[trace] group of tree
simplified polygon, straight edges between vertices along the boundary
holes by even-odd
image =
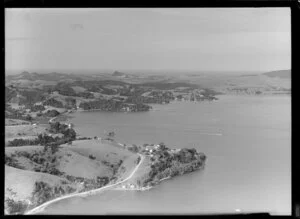
[[[104,111],[111,111],[115,112],[122,111],[126,108],[129,108],[129,111],[135,112],[140,111],[147,111],[152,107],[147,105],[139,103],[135,104],[131,104],[123,103],[122,101],[118,101],[109,99],[99,99],[95,101],[83,102],[78,106],[85,110],[98,109]]]
[[[127,147],[128,150],[133,152],[136,153],[140,150],[139,149],[137,145],[133,144],[132,145]]]
[[[127,103],[133,103],[138,104],[136,103],[151,104],[161,104],[165,102],[165,103],[169,103],[171,101],[167,99],[162,98],[164,97],[159,97],[143,96],[131,96],[129,97],[124,101]]]
[[[62,124],[58,122],[54,122],[56,123],[51,123],[50,126],[49,132],[56,134],[60,133],[64,135],[64,137],[71,140],[75,140],[76,138],[76,133],[74,129],[73,128],[69,128],[69,126],[65,124]]]
[[[52,109],[54,110],[48,110],[45,114],[44,112],[44,116],[49,117],[55,117],[59,115],[60,113],[56,110]]]
[[[21,200],[16,200],[9,198],[5,198],[5,208],[8,214],[12,215],[17,214],[24,214],[28,208],[29,206],[30,205],[26,202]]]
[[[16,93],[15,89],[10,88],[6,86],[5,87],[5,102],[8,102],[13,98],[17,96],[17,91]]]
[[[73,88],[66,83],[58,83],[54,88],[54,90],[58,92],[60,94],[64,96],[76,96],[76,93]]]
[[[63,108],[63,103],[53,98],[50,98],[43,102],[43,105],[45,106],[47,106],[45,105],[54,107],[59,108]]]
[[[31,111],[33,112],[44,111],[45,109],[46,108],[42,105],[32,105],[30,108]]]
[[[65,96],[69,96],[69,97],[73,96],[82,97],[87,99],[91,99],[95,97],[94,96],[91,92],[87,91],[81,92],[75,92],[75,91],[69,83],[59,82],[56,86],[51,89],[51,92],[56,91],[61,95]]]
[[[50,127],[49,132],[51,133],[58,134],[56,133],[61,133],[67,129],[68,129],[68,125],[64,124],[62,124],[59,122],[53,122],[55,123],[50,123]]]
[[[192,149],[184,148],[179,151],[175,153],[173,152],[171,153],[167,147],[163,143],[159,143],[160,147],[155,153],[155,159],[153,156],[151,159],[152,163],[151,166],[151,170],[148,177],[143,184],[156,183],[159,179],[171,176],[175,176],[183,173],[190,172],[198,168],[202,165],[206,158],[204,154],[198,152],[193,147]]]
[[[65,108],[70,109],[77,107],[76,106],[76,99],[75,98],[67,97],[66,99],[65,97],[66,105],[65,103]]]
[[[8,146],[18,146],[37,145],[39,144],[39,140],[37,139],[15,139],[11,141],[8,141]]]
[[[82,97],[86,99],[93,99],[94,97],[94,96],[91,92],[85,91],[84,92],[80,92],[75,95],[75,96]]]
[[[96,158],[95,156],[91,155],[89,155],[89,158],[93,160],[97,159]]]
[[[5,156],[5,165],[6,165],[20,169],[24,169],[24,167],[19,164],[17,159],[15,158],[13,154],[10,156],[9,157],[6,153]]]
[[[35,181],[34,189],[32,193],[32,203],[36,206],[40,205],[45,202],[56,197],[60,196],[64,194],[68,194],[73,192],[76,191],[73,187],[67,186],[64,188],[61,186],[55,185],[57,186],[51,187],[49,184],[42,181],[37,181],[36,183]]]
[[[6,106],[5,114],[5,118],[10,119],[15,119],[22,120],[31,121],[32,119],[32,117],[27,115],[23,112],[15,109],[12,109],[12,108],[8,106],[7,108]]]
[[[45,96],[44,93],[38,90],[35,90],[31,89],[29,90],[21,90],[19,91],[20,95],[24,98],[21,98],[19,104],[25,105],[25,106],[29,108],[30,107],[35,104],[35,103],[40,102],[45,100]]]
[[[76,132],[73,130],[75,129],[67,129],[62,131],[63,137],[60,137],[56,136],[55,138],[46,134],[39,134],[37,139],[15,139],[11,141],[8,142],[8,146],[16,146],[35,145],[39,145],[56,144],[61,145],[59,144],[64,144],[68,142],[72,141],[76,139]]]

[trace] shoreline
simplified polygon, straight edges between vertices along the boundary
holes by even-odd
[[[89,112],[98,111],[108,113],[129,113],[144,112],[148,112],[152,110],[150,109],[146,111],[107,111],[99,109],[92,109],[86,110],[82,109],[78,109],[74,112]]]
[[[118,187],[120,188],[115,188],[114,190],[131,191],[144,191],[152,189],[156,186],[154,185],[155,186],[150,186],[138,188],[131,188],[133,189],[129,188],[122,188]],[[173,178],[170,176],[163,178],[159,180],[156,184],[157,185],[161,182],[165,180]]]

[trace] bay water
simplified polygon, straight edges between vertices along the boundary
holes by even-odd
[[[207,155],[207,159],[205,169],[166,180],[154,188],[148,191],[121,191],[113,190],[82,198],[77,197],[59,201],[47,207],[41,214],[202,214],[246,212],[268,212],[275,215],[291,215],[291,96],[287,95],[267,96],[238,96],[220,95],[218,101],[197,103],[176,101],[166,105],[152,105],[154,109],[148,112],[128,113],[98,112],[76,112],[72,120],[78,133],[84,136],[103,136],[110,131],[115,131],[117,142],[131,144],[158,143],[163,142],[170,148],[193,148]]]

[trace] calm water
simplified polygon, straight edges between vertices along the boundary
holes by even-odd
[[[96,195],[84,198],[75,198],[61,201],[50,206],[42,213],[49,214],[130,214],[181,214],[222,213],[235,212],[235,209],[240,209],[244,212],[269,212],[273,214],[291,214],[291,96],[220,96],[220,100],[210,103],[177,102],[167,105],[154,105],[154,111],[139,113],[128,113],[78,112],[73,119],[75,127],[80,134],[87,136],[103,136],[105,131],[115,130],[117,141],[137,144],[165,142],[169,148],[195,147],[199,151],[204,152],[208,158],[204,172],[199,171],[165,181],[152,190],[143,192],[135,191],[109,191]]]

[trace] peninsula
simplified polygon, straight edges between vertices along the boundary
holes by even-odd
[[[194,149],[168,149],[165,144],[124,145],[115,141],[113,132],[109,132],[107,136],[97,137],[90,137],[78,136],[74,128],[74,124],[60,121],[68,119],[69,110],[65,109],[58,112],[59,108],[47,110],[42,116],[45,121],[36,121],[36,117],[28,119],[17,110],[11,110],[16,114],[9,114],[13,117],[17,115],[18,119],[6,118],[5,135],[6,139],[5,156],[5,214],[34,214],[40,212],[50,204],[60,200],[77,196],[89,195],[109,189],[147,190],[151,188],[162,180],[193,171],[204,168],[206,157],[203,153],[199,153]]]

